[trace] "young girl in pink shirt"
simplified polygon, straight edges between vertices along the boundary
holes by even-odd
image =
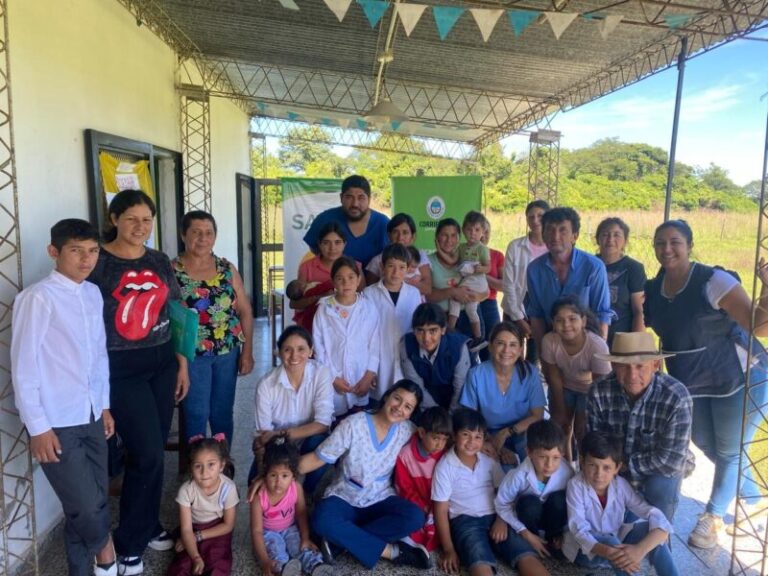
[[[299,456],[297,448],[283,436],[275,436],[265,446],[263,483],[251,503],[251,531],[253,548],[264,575],[299,576],[303,573],[313,576],[331,576],[333,572],[330,566],[323,563],[323,557],[310,539],[305,498],[301,484],[296,481]]]

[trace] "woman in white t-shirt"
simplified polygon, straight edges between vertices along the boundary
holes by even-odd
[[[750,339],[749,334],[752,317],[752,302],[735,275],[721,268],[690,261],[693,239],[691,227],[683,220],[670,220],[657,227],[654,237],[654,247],[661,269],[656,277],[645,284],[645,324],[658,333],[664,352],[676,354],[665,361],[668,372],[687,387],[693,399],[692,440],[715,465],[712,491],[704,512],[689,537],[689,545],[710,549],[717,545],[722,518],[736,494],[741,446],[747,446],[762,422],[767,398],[765,350],[756,339]],[[748,468],[742,477],[741,496],[749,505],[758,503],[760,492]],[[754,336],[768,335],[768,311],[764,304],[755,308]],[[762,259],[756,273],[762,282],[761,303],[768,297],[768,271]],[[746,386],[747,358],[750,345],[752,349],[750,384]],[[745,404],[750,412],[742,437]],[[750,397],[745,402],[747,388]]]
[[[571,436],[575,435],[577,442],[584,436],[586,428],[586,405],[587,395],[593,382],[612,372],[610,363],[596,358],[595,353],[608,354],[607,344],[599,334],[599,329],[591,314],[578,300],[576,296],[565,296],[555,301],[551,312],[553,331],[545,335],[542,341],[541,360],[542,367],[548,386],[550,411],[553,419],[561,425],[566,437],[566,458],[572,460]]]

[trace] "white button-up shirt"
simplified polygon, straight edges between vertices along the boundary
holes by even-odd
[[[21,419],[32,437],[56,428],[87,424],[92,417],[98,420],[109,406],[109,369],[103,313],[103,300],[98,287],[86,280],[78,284],[55,270],[48,277],[24,290],[16,297],[13,309],[11,351],[12,377],[16,403]]]
[[[275,367],[260,380],[255,389],[255,431],[281,430],[301,426],[313,421],[329,427],[333,419],[333,391],[332,384],[333,378],[328,368],[313,360],[307,360],[301,384],[296,391],[291,384],[283,366]]]
[[[509,471],[500,486],[494,502],[497,514],[516,532],[522,532],[526,527],[518,518],[516,512],[516,506],[519,499],[524,496],[532,495],[537,497],[544,503],[548,496],[554,492],[565,490],[569,479],[573,476],[573,471],[565,459],[562,459],[558,468],[548,480],[542,489],[531,460],[527,457],[519,467]]]
[[[671,534],[674,530],[662,512],[645,501],[623,477],[617,475],[608,487],[606,508],[603,508],[594,489],[587,482],[582,473],[578,473],[568,483],[567,489],[568,529],[564,536],[563,553],[569,560],[574,561],[580,548],[590,559],[594,557],[592,550],[597,541],[594,534],[611,535],[622,541],[631,530],[634,524],[624,523],[625,510],[630,510],[641,520],[647,520],[649,524],[649,531],[659,528]]]

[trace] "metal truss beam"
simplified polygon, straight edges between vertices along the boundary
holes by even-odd
[[[184,190],[184,211],[197,210],[211,211],[211,153],[210,130],[210,105],[208,95],[202,90],[192,87],[185,87],[180,90],[181,98],[181,117],[180,121],[183,162]]]
[[[460,142],[405,135],[388,132],[376,132],[329,126],[318,126],[305,123],[284,120],[263,116],[254,116],[252,120],[252,136],[259,138],[269,136],[290,140],[317,142],[310,137],[302,137],[301,132],[292,129],[310,127],[323,133],[331,144],[357,148],[410,154],[420,156],[436,157],[474,161],[478,152],[471,144]]]
[[[481,147],[533,125],[555,110],[573,108],[594,100],[663,70],[674,64],[680,51],[679,42],[682,35],[689,36],[690,53],[697,56],[709,51],[725,42],[752,33],[765,27],[768,16],[768,5],[762,0],[734,0],[723,4],[729,10],[719,11],[700,10],[701,14],[689,22],[686,26],[668,34],[660,40],[649,44],[632,55],[607,66],[584,81],[572,86],[534,106],[521,115],[511,116],[495,129],[489,131],[473,142],[476,146]],[[657,5],[664,4],[654,14],[649,13],[641,1],[648,24],[668,28],[663,19],[665,7],[676,4],[672,2],[653,2]]]
[[[8,47],[8,0],[0,0],[0,110],[0,538],[0,574],[39,575],[37,540],[34,507],[33,473],[27,432],[20,421],[15,407],[11,377],[10,355],[11,317],[13,300],[22,287],[20,239],[18,220],[18,194],[16,176],[11,89]]]
[[[560,147],[560,132],[548,130],[543,130],[538,132],[534,132],[530,135],[529,156],[528,187],[529,199],[543,199],[552,207],[557,206],[558,194]]]
[[[741,493],[742,483],[753,481],[764,496],[768,493],[768,458],[764,447],[768,445],[768,395],[762,391],[768,384],[768,377],[762,369],[757,378],[752,374],[757,369],[752,365],[751,354],[748,360],[747,389],[743,410],[744,425],[742,432],[737,494]],[[735,512],[735,533],[732,544],[730,574],[742,576],[759,574],[764,576],[768,574],[768,502],[764,500],[756,505],[737,495]],[[763,259],[768,260],[768,117],[767,113],[759,216],[755,254],[755,271]],[[752,337],[755,331],[754,320],[757,311],[768,307],[768,301],[761,297],[763,285],[756,276],[752,289]]]

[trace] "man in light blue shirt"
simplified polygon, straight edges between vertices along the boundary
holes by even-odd
[[[343,253],[361,262],[364,269],[374,256],[381,253],[384,247],[389,244],[387,229],[389,219],[386,215],[371,209],[369,205],[371,192],[370,184],[364,176],[354,175],[343,180],[341,190],[341,206],[329,209],[317,215],[303,239],[313,252],[318,253],[319,231],[330,221],[338,221],[345,233],[346,245]]]
[[[580,217],[574,209],[567,207],[558,207],[545,212],[542,218],[543,238],[549,252],[533,260],[528,266],[527,273],[528,302],[526,306],[526,312],[531,321],[531,331],[538,350],[541,350],[541,341],[544,335],[552,329],[551,309],[557,298],[572,294],[597,317],[603,338],[607,337],[608,328],[612,315],[606,269],[602,261],[597,257],[575,248],[580,228]]]

